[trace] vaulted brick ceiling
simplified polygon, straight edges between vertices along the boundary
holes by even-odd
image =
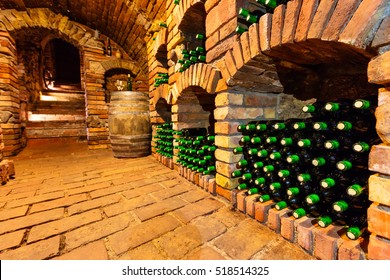
[[[72,20],[98,30],[103,34],[109,37],[120,45],[134,60],[139,61],[141,67],[146,65],[146,58],[145,37],[155,26],[152,21],[159,20],[165,11],[165,6],[166,0],[0,0],[0,9],[8,9],[25,10],[31,8],[48,8],[53,12],[68,16]]]

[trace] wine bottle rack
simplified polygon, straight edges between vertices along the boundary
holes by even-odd
[[[178,145],[177,148],[179,150],[178,155],[178,163],[187,168],[200,173],[204,175],[214,175],[216,171],[215,162],[215,157],[214,153],[216,149],[215,143],[214,142],[215,136],[207,134],[207,130],[204,128],[194,128],[190,129],[183,129],[176,134],[180,134],[180,138],[177,138]]]
[[[160,154],[169,158],[173,158],[173,142],[174,136],[173,138],[174,131],[172,128],[172,124],[170,123],[164,123],[166,124],[158,125],[157,128],[157,134],[154,136],[156,145],[156,153]]]
[[[305,106],[301,109],[308,115],[307,119],[295,119],[264,121],[252,121],[238,127],[243,136],[240,141],[240,146],[235,148],[234,153],[243,155],[242,159],[237,163],[237,169],[232,173],[232,177],[238,178],[238,189],[244,191],[249,195],[258,194],[260,202],[273,200],[275,209],[279,210],[289,208],[293,217],[310,216],[316,218],[320,227],[326,227],[332,223],[344,225],[347,229],[347,236],[351,239],[357,239],[363,232],[367,224],[367,209],[369,205],[367,189],[368,178],[372,174],[368,169],[368,157],[370,146],[381,142],[375,130],[375,117],[376,97],[368,97],[364,99],[354,100],[345,99],[332,102],[317,102]]]

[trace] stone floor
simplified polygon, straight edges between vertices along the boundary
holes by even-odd
[[[213,196],[187,181],[176,172],[162,165],[151,156],[137,159],[116,159],[109,150],[89,150],[85,143],[67,142],[58,141],[50,143],[30,143],[24,151],[14,158],[16,177],[0,188],[0,259],[77,259],[115,259],[127,260],[144,259],[167,260],[189,259],[196,260],[220,259],[241,260],[257,259],[274,260],[308,260],[313,258],[296,245],[287,241],[267,227],[237,211],[231,207],[230,203],[222,198]]]

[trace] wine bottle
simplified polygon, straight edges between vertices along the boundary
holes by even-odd
[[[324,107],[326,103],[322,101],[317,101],[311,104],[308,104],[302,107],[302,111],[305,113],[310,113],[313,117],[314,119],[319,118],[323,118],[327,116],[327,113]]]
[[[127,89],[128,91],[132,91],[132,85],[131,78],[130,74],[128,74],[127,83]]]

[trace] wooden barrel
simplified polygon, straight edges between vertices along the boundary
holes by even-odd
[[[109,107],[109,131],[111,144],[114,155],[114,157],[123,158],[132,158],[150,155],[151,131],[149,109],[149,98],[146,93],[131,91],[118,91],[111,93],[111,99]]]

